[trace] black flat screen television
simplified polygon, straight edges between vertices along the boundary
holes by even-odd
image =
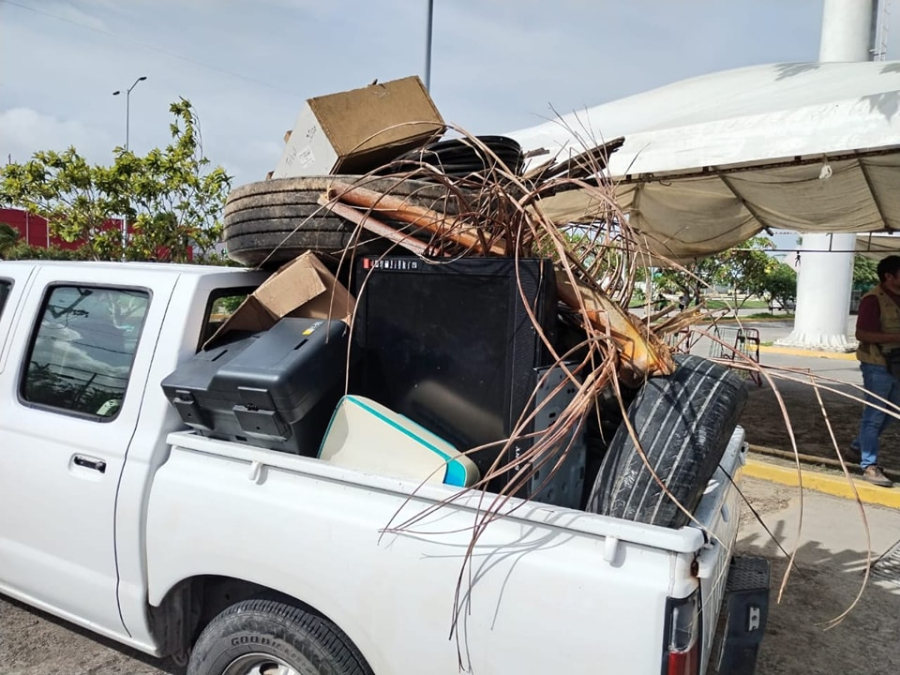
[[[472,258],[427,262],[417,257],[365,257],[358,259],[354,286],[358,303],[354,329],[357,347],[363,351],[356,380],[362,393],[408,417],[454,444],[461,451],[509,437],[535,388],[534,368],[549,364],[550,356],[525,308],[520,289],[551,344],[556,340],[557,295],[554,271],[549,259]],[[503,445],[470,455],[484,475]]]

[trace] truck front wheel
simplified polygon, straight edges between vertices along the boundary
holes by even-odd
[[[372,675],[361,654],[337,626],[325,619],[298,608],[278,601],[255,599],[238,603],[223,611],[205,628],[193,649],[186,675]]]

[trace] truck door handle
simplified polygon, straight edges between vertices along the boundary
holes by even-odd
[[[78,455],[76,455],[73,460],[74,464],[78,466],[98,471],[102,474],[105,473],[106,467],[106,462],[102,460],[94,459]]]

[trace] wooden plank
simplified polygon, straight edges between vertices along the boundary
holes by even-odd
[[[489,244],[486,251],[481,238],[471,232],[473,227],[454,217],[443,214],[428,208],[412,204],[405,198],[379,192],[336,181],[328,194],[328,198],[336,198],[343,202],[370,209],[377,213],[411,224],[440,236],[467,248],[500,256],[506,255],[505,247],[497,243]]]
[[[399,231],[383,223],[370,215],[360,212],[348,205],[338,201],[329,200],[324,193],[317,202],[336,215],[363,228],[367,231],[382,237],[418,255],[424,255],[428,248],[427,245],[413,238],[408,234]]]

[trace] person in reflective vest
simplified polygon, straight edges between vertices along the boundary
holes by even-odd
[[[858,456],[864,479],[877,486],[892,487],[892,481],[886,477],[878,462],[880,436],[887,427],[900,413],[894,406],[900,406],[900,380],[897,376],[898,371],[892,368],[893,359],[891,352],[896,350],[900,356],[900,255],[890,255],[881,260],[877,266],[877,273],[881,283],[863,296],[859,305],[856,328],[856,337],[859,343],[856,355],[859,362],[866,394],[866,404],[863,409],[858,435],[851,444],[851,452]],[[872,406],[892,410],[892,415]],[[900,357],[896,362],[900,368]]]

